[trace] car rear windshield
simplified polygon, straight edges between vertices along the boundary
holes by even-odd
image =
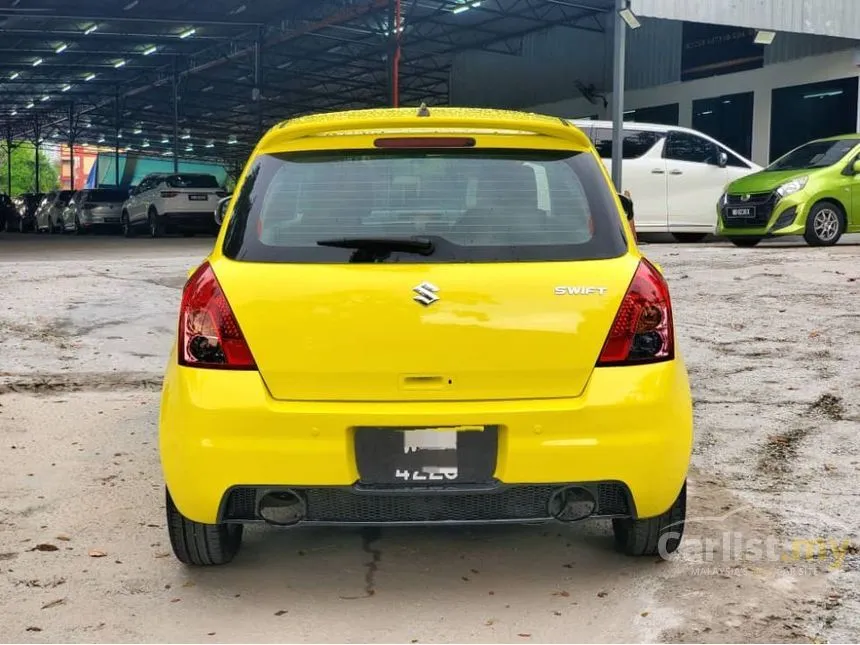
[[[166,182],[169,187],[176,188],[218,188],[220,187],[216,178],[211,175],[182,174],[178,175],[171,175],[166,178]]]
[[[90,203],[107,203],[124,202],[128,197],[128,192],[121,190],[102,189],[98,190],[92,190],[87,193],[86,201]]]
[[[249,171],[236,200],[224,242],[224,255],[241,261],[299,263],[398,262],[405,263],[547,261],[602,259],[621,256],[627,248],[615,199],[598,160],[589,153],[472,149],[438,151],[388,150],[293,153],[260,156]],[[405,242],[431,243],[421,254],[403,247]]]
[[[832,141],[815,141],[804,145],[790,152],[770,165],[766,170],[773,171],[785,171],[824,168],[837,163],[855,147],[860,143],[860,138],[851,138]]]

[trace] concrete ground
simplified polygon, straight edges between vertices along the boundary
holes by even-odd
[[[699,245],[647,244],[642,249],[665,269],[672,289],[677,325],[694,390],[697,432],[685,544],[672,562],[626,559],[613,551],[607,522],[571,526],[379,531],[253,528],[239,557],[228,567],[192,571],[170,556],[157,451],[158,386],[174,330],[181,284],[211,246],[212,238],[150,240],[103,237],[0,236],[0,512],[0,641],[7,642],[737,642],[843,642],[860,640],[860,513],[857,508],[860,473],[860,315],[860,245],[851,238],[830,250],[773,242],[745,251],[720,242]]]

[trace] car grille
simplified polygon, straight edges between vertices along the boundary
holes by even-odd
[[[726,207],[742,206],[755,208],[755,217],[737,219],[726,217],[726,208],[723,209],[722,220],[724,228],[739,228],[762,227],[767,225],[775,208],[778,196],[772,192],[767,193],[752,193],[747,200],[741,199],[747,195],[735,194],[727,194]]]
[[[436,492],[426,491],[327,487],[319,488],[291,488],[305,499],[306,511],[305,522],[345,524],[379,524],[457,522],[481,522],[545,520],[550,519],[548,507],[552,494],[565,485],[504,485],[488,490],[459,490],[451,488]],[[628,488],[618,481],[597,484],[585,484],[598,501],[594,516],[628,516],[632,513]],[[221,521],[255,521],[258,490],[269,491],[273,488],[237,487],[230,491],[221,517]]]

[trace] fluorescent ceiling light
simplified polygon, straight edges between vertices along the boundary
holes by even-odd
[[[142,143],[142,148],[149,148],[150,146],[150,141],[145,139]]]
[[[150,110],[154,107],[153,104],[148,104],[143,107],[144,110]]]
[[[123,9],[127,11],[133,8],[139,4],[139,0],[132,0],[132,1],[125,5]]]
[[[94,73],[90,73],[84,80],[88,82],[95,79],[96,78],[96,74]]]
[[[73,87],[69,84],[63,85],[62,92],[67,92]]]
[[[50,96],[46,95],[41,98],[42,103],[48,101],[50,98]]]
[[[214,148],[215,144],[214,140],[212,139],[210,139],[207,143],[205,147],[208,148]]]
[[[10,114],[12,115],[10,116],[16,116],[18,114],[17,110],[13,109]]]
[[[133,132],[134,134],[138,134],[142,133],[142,124],[137,124]]]
[[[188,144],[185,149],[185,151],[189,151],[187,152],[193,151],[194,147],[192,144]]]
[[[700,116],[704,116],[711,115],[713,114],[713,110],[709,110],[700,113]]]
[[[34,67],[38,66],[43,63],[43,59],[41,58],[37,58],[32,64],[33,68]]]
[[[237,144],[238,142],[236,135],[230,135],[228,138],[227,143],[231,145]]]
[[[190,129],[185,129],[183,135],[180,137],[184,140],[190,139],[191,137],[191,133]]]
[[[230,16],[231,15],[237,15],[243,13],[247,8],[246,4],[241,4],[241,5],[228,12]]]
[[[19,72],[13,72],[10,76],[10,80],[14,80],[18,78],[19,78],[20,74]]]
[[[210,85],[206,87],[205,87],[200,91],[204,92],[208,92],[213,90],[214,88],[214,86]]]
[[[196,28],[191,28],[179,34],[179,38],[181,39],[185,39],[195,34],[196,32]]]
[[[768,45],[772,44],[776,36],[776,32],[772,31],[764,30],[759,30],[756,35],[754,40],[755,44],[764,45]]]
[[[67,49],[68,49],[68,44],[64,43],[58,47],[55,51],[56,54],[59,54],[63,52]]]
[[[85,35],[89,35],[93,33],[98,29],[98,24],[94,24],[87,28],[84,33]]]
[[[631,9],[627,8],[619,11],[618,14],[630,28],[635,30],[641,27],[641,23],[638,18]]]
[[[148,56],[154,53],[158,50],[157,46],[153,45],[144,50],[143,53],[144,56]]]
[[[100,135],[98,139],[98,143],[104,143],[105,141],[106,140],[104,134]]]
[[[28,103],[27,108],[27,109],[31,109],[35,107],[35,103],[31,101],[31,102]]]
[[[126,65],[126,61],[124,60],[119,60],[121,61],[117,61],[114,65],[115,68],[120,68]]]
[[[165,144],[169,143],[169,137],[165,135],[162,139],[160,143]]]
[[[833,90],[831,91],[827,91],[815,93],[804,95],[803,99],[825,98],[839,96],[845,92],[842,90]]]
[[[169,150],[166,151],[162,153],[162,156],[172,156],[173,154],[173,152]]]
[[[459,2],[457,7],[451,10],[451,13],[456,14],[460,14],[474,8],[478,7],[482,4],[482,0],[475,0],[471,2]]]

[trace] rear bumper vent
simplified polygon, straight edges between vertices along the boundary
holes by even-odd
[[[356,524],[400,524],[475,523],[548,521],[552,519],[548,506],[554,493],[572,484],[542,484],[538,485],[499,485],[494,488],[477,490],[461,489],[438,490],[350,488],[332,487],[312,488],[290,487],[304,500],[306,509],[304,523],[345,525]],[[598,483],[580,484],[591,493],[597,503],[592,517],[629,517],[633,508],[628,488],[621,482]],[[275,490],[280,487],[237,487],[229,491],[223,504],[220,521],[249,522],[261,520],[257,512],[257,503],[262,494]]]

